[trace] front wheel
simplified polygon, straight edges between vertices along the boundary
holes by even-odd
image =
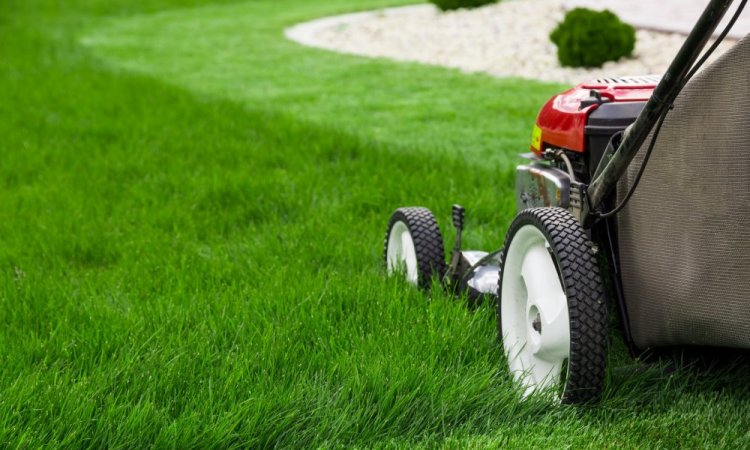
[[[388,275],[399,273],[403,275],[409,283],[416,285],[423,289],[429,288],[432,276],[442,277],[446,270],[446,266],[442,235],[433,214],[429,209],[422,207],[404,207],[396,210],[390,218],[385,238],[384,255]]]
[[[607,312],[602,281],[591,245],[582,227],[571,213],[561,208],[535,208],[522,211],[512,223],[505,239],[505,251],[501,265],[497,308],[499,333],[513,378],[522,388],[525,395],[540,391],[553,392],[562,403],[585,403],[600,398],[605,372],[607,345]]]

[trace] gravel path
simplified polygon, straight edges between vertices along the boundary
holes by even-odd
[[[567,0],[569,6],[580,6],[595,9],[611,9],[623,20],[637,27],[661,31],[674,32],[687,34],[692,28],[709,1],[706,0]],[[739,40],[750,32],[750,14],[743,13],[727,36]],[[730,8],[718,28],[720,31],[727,24],[740,2],[736,1]]]
[[[518,77],[573,84],[583,80],[605,76],[621,76],[663,73],[685,38],[682,34],[638,29],[636,49],[632,58],[608,63],[597,69],[560,68],[556,55],[556,48],[548,38],[550,32],[563,17],[566,10],[577,2],[569,0],[507,0],[500,3],[476,9],[441,13],[431,5],[421,5],[333,17],[298,25],[286,30],[287,37],[300,43],[345,53],[438,65],[460,69],[467,72],[482,72],[501,77]],[[721,45],[715,56],[719,55],[735,42],[729,41]]]

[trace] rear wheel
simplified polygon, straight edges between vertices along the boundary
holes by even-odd
[[[399,273],[403,275],[408,282],[424,289],[429,287],[432,276],[442,277],[445,273],[446,266],[442,235],[433,214],[429,209],[422,207],[404,207],[396,210],[390,218],[385,238],[384,255],[388,275]]]
[[[562,403],[581,403],[597,400],[601,394],[605,370],[607,346],[607,310],[601,278],[590,243],[582,227],[571,213],[561,208],[536,208],[522,211],[512,223],[506,238],[499,283],[498,320],[499,333],[512,375],[521,386],[525,395],[540,391],[553,392]]]

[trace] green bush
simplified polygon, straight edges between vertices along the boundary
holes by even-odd
[[[562,66],[577,67],[599,67],[606,62],[632,55],[636,40],[635,31],[633,27],[621,21],[615,14],[608,10],[596,11],[584,8],[575,8],[567,13],[564,19],[550,34],[550,39],[556,44],[558,52],[558,58]]]
[[[430,0],[430,2],[434,4],[439,8],[444,11],[449,10],[453,10],[463,8],[474,8],[497,2],[499,0]]]

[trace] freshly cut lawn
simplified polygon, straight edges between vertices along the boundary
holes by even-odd
[[[516,153],[527,150],[530,137],[530,123],[541,104],[561,86],[534,84],[521,80],[499,80],[484,76],[467,76],[457,71],[441,70],[414,64],[401,64],[349,56],[303,47],[282,37],[284,27],[311,18],[358,8],[365,9],[397,3],[392,0],[357,2],[349,0],[327,0],[323,2],[282,2],[254,1],[228,5],[186,9],[105,21],[84,34],[80,42],[113,67],[145,74],[188,89],[201,97],[228,99],[251,109],[283,113],[318,127],[331,127],[394,147],[431,154],[448,152],[478,163],[516,163]]]
[[[747,447],[750,443],[750,373],[746,365],[698,373],[686,368],[669,377],[654,368],[636,372],[622,366],[632,363],[617,343],[604,401],[594,409],[551,406],[540,401],[520,402],[505,373],[491,308],[473,312],[438,291],[427,297],[382,274],[383,227],[391,211],[400,205],[421,204],[434,209],[449,241],[449,206],[458,200],[470,212],[466,245],[489,249],[499,246],[513,211],[513,166],[526,147],[537,107],[560,86],[463,74],[438,68],[364,59],[299,47],[281,37],[284,26],[317,16],[400,3],[386,0],[258,0],[236,3],[195,0],[69,0],[7,0],[0,10],[0,367],[0,448],[132,448],[365,447],[524,448]]]

